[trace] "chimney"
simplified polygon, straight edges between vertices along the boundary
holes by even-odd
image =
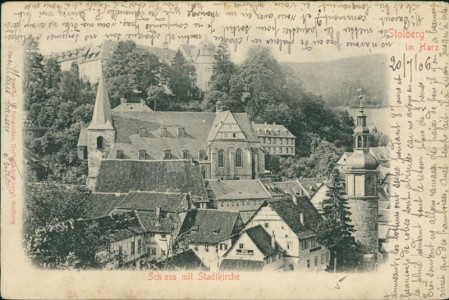
[[[189,193],[187,193],[186,195],[185,193],[185,198],[187,202],[187,207],[188,211],[192,210],[194,207],[192,202],[191,197]]]
[[[142,107],[146,106],[146,104],[144,100],[142,98],[140,102]]]
[[[301,225],[304,225],[304,215],[301,211],[300,216],[300,221]]]
[[[168,43],[169,42],[165,41],[163,43],[163,49],[168,49]]]
[[[123,96],[120,100],[121,104],[122,104],[126,105],[127,101]]]
[[[273,125],[276,125],[275,121],[274,123],[273,121]]]
[[[271,245],[274,250],[275,248],[275,237],[274,230],[272,231],[271,240]]]
[[[160,219],[161,209],[160,207],[156,207],[156,212],[155,210],[156,214],[156,224],[160,224]]]
[[[216,112],[222,112],[223,110],[223,104],[219,99],[216,103]]]

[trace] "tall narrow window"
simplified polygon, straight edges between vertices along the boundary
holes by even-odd
[[[224,149],[223,151],[222,149],[218,151],[218,167],[224,167]]]
[[[201,166],[201,171],[203,179],[206,179],[206,174],[207,170],[205,166],[203,166],[202,168]]]
[[[242,155],[242,151],[241,149],[237,149],[236,151],[236,155],[235,162],[236,167],[242,167],[243,165]]]
[[[183,159],[187,159],[188,157],[188,150],[184,150],[183,149],[182,154]]]
[[[97,137],[97,149],[103,150],[105,145],[104,146],[105,142],[104,144],[104,138],[102,136],[98,136],[100,137]]]

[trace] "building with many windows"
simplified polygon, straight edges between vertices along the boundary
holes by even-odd
[[[261,144],[261,148],[267,153],[271,155],[291,156],[295,156],[295,140],[296,138],[285,126],[274,123],[272,124],[268,124],[253,124],[253,128],[254,128]]]
[[[81,158],[88,160],[88,172],[89,186],[93,187],[95,180],[98,175],[101,161],[106,159],[115,160],[183,160],[194,161],[198,163],[204,179],[255,179],[264,173],[265,162],[258,138],[246,113],[234,113],[222,110],[222,104],[218,101],[216,112],[182,112],[111,110],[109,99],[104,80],[100,79],[92,120],[88,126],[81,129],[78,144],[78,153]]]
[[[88,46],[51,54],[47,58],[55,58],[60,65],[62,71],[69,71],[73,63],[77,64],[79,68],[79,75],[82,80],[94,84],[99,82],[104,65],[111,59],[119,42],[107,40],[102,43],[97,45],[92,44]],[[206,90],[213,71],[212,68],[214,61],[215,45],[205,37],[197,46],[189,45],[181,45],[178,50],[183,54],[184,58],[194,66],[197,74],[197,85],[202,90]],[[176,50],[168,48],[168,43],[164,42],[163,47],[157,47],[137,45],[138,48],[151,53],[157,56],[159,60],[165,63],[171,63],[177,52]]]

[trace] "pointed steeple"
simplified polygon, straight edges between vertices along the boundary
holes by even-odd
[[[103,76],[101,76],[98,87],[97,92],[94,110],[92,120],[87,129],[114,129],[112,125],[112,117],[110,104],[108,95],[106,87],[104,81]]]

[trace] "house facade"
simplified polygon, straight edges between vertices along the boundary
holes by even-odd
[[[239,231],[243,228],[243,223],[238,213],[239,212],[221,211],[214,209],[197,209],[189,212],[186,217],[176,241],[176,245],[177,251],[182,252],[190,249],[194,251],[196,255],[200,258],[204,265],[212,270],[218,270],[220,264],[223,256],[232,246],[237,238]]]
[[[270,235],[262,226],[258,225],[259,226],[252,227],[242,232],[242,233],[232,247],[224,256],[220,266],[220,270],[258,271],[275,271],[282,270],[284,264],[283,257],[284,250],[276,243],[274,234]]]
[[[259,140],[253,129],[247,114],[222,111],[222,104],[217,102],[217,113],[203,112],[121,111],[111,111],[110,104],[104,80],[100,79],[92,120],[87,127],[82,128],[78,142],[78,151],[80,158],[87,159],[88,163],[88,174],[89,186],[93,187],[99,172],[101,161],[105,159],[126,160],[189,160],[198,162],[203,179],[255,179],[264,173],[264,152],[260,150]]]
[[[283,269],[287,271],[298,270],[322,271],[326,269],[329,263],[330,253],[327,248],[319,244],[316,240],[317,234],[316,229],[322,218],[310,202],[305,198],[298,198],[302,200],[296,204],[292,200],[286,199],[279,199],[265,202],[256,212],[245,226],[245,230],[257,226],[262,226],[267,232],[271,232],[274,236],[275,241],[285,250],[283,257],[284,260]]]

